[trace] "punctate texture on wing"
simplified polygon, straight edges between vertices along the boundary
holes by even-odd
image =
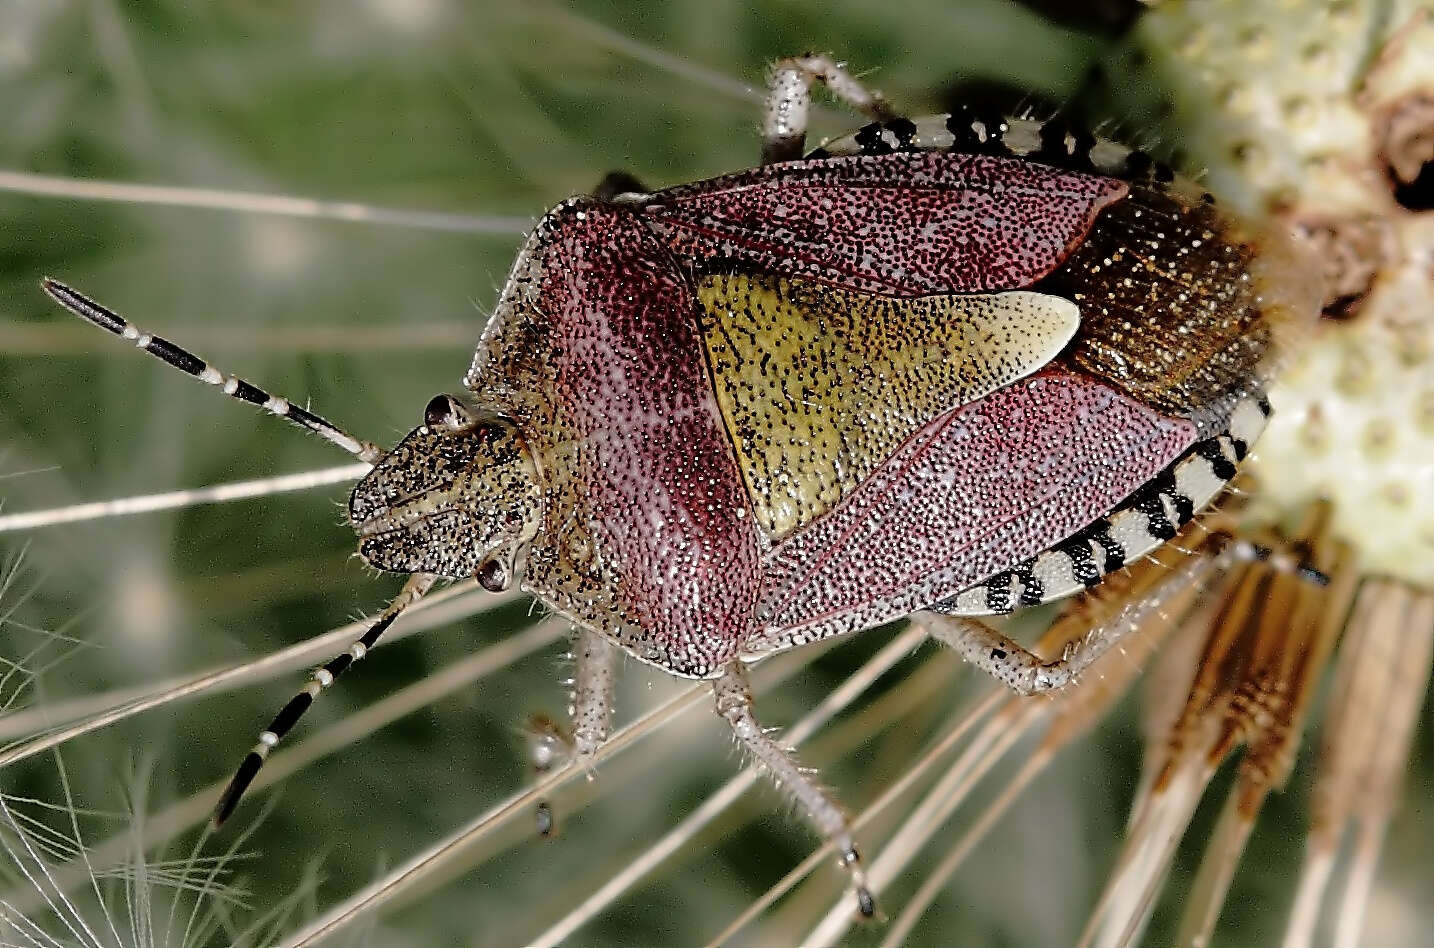
[[[767,557],[766,631],[746,646],[753,653],[810,641],[900,617],[962,590],[1061,541],[1104,514],[1197,439],[1195,424],[1162,415],[1094,378],[1054,367],[939,417],[911,439],[832,513],[778,545]]]
[[[1127,186],[1118,180],[1001,157],[925,152],[816,159],[777,164],[657,193],[644,208],[644,217],[664,233],[674,252],[699,261],[730,261],[774,274],[806,277],[845,287],[902,296],[957,292],[987,292],[1025,287],[1054,269],[1088,230],[1100,209],[1125,195]]]
[[[912,434],[935,417],[1037,371],[1055,358],[1080,327],[1080,313],[1071,301],[1031,291],[898,298],[839,288],[809,280],[761,275],[732,274],[701,277],[696,288],[702,334],[716,394],[757,519],[771,539],[778,539],[820,517],[851,492]]]
[[[564,612],[615,638],[639,656],[679,674],[707,675],[731,659],[750,630],[759,574],[759,542],[704,368],[691,288],[670,255],[629,209],[572,201],[549,214],[533,235],[477,354],[467,381],[482,404],[496,406],[514,418],[538,460],[546,492],[545,524],[529,555],[526,586]]]

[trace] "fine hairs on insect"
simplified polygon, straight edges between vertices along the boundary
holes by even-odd
[[[443,581],[471,578],[493,593],[519,588],[573,623],[575,667],[571,721],[535,721],[534,767],[587,766],[609,736],[617,657],[624,653],[676,676],[710,681],[713,707],[737,742],[837,852],[860,916],[876,916],[877,906],[845,809],[760,720],[746,672],[752,662],[783,651],[915,615],[934,638],[1022,695],[1065,689],[1133,627],[1128,614],[1093,627],[1054,661],[1033,652],[985,619],[1079,595],[1156,551],[1224,494],[1272,413],[1265,388],[1294,331],[1319,306],[1298,256],[1280,236],[1249,226],[1163,163],[1056,118],[1036,122],[977,107],[909,118],[826,55],[800,55],[774,65],[762,117],[762,165],[704,181],[653,190],[629,175],[609,176],[593,194],[561,202],[537,223],[519,252],[458,394],[435,395],[412,430],[390,448],[357,437],[317,414],[224,371],[54,279],[43,287],[63,307],[192,376],[284,419],[372,466],[353,489],[347,511],[366,564],[410,578],[352,645],[323,665],[262,731],[215,808],[215,826],[227,820],[271,753],[326,688],[367,655],[397,618]],[[820,85],[871,124],[807,151],[812,87]],[[1197,567],[1217,571],[1260,551],[1211,535]],[[1289,563],[1313,583],[1324,579],[1313,566]],[[538,832],[552,829],[553,812],[540,806]]]

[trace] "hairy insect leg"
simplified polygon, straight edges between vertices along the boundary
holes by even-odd
[[[968,662],[1020,694],[1033,695],[1065,687],[1084,669],[1120,639],[1108,623],[1093,629],[1092,634],[1077,642],[1068,643],[1060,659],[1049,661],[979,621],[971,618],[946,616],[939,613],[925,613],[920,616],[932,636],[955,651]]]
[[[897,117],[878,92],[870,91],[829,55],[808,54],[779,60],[769,73],[769,92],[764,107],[762,128],[763,144],[762,164],[793,160],[801,157],[808,125],[813,83],[821,82],[834,97],[850,108],[877,121],[886,121]]]
[[[580,627],[576,632],[573,653],[575,666],[569,708],[569,728],[565,730],[545,714],[531,716],[528,726],[529,752],[535,774],[540,776],[571,759],[577,766],[586,768],[611,731],[618,651],[604,636]],[[537,828],[540,836],[548,837],[555,831],[555,819],[550,802],[544,799],[537,804]]]
[[[580,766],[588,766],[593,756],[610,735],[613,710],[618,650],[606,637],[586,629],[579,629],[575,644],[575,674],[569,710],[574,760]]]
[[[1303,551],[1281,550],[1215,532],[1201,547],[1187,551],[1187,555],[1148,595],[1129,603],[1108,621],[1093,626],[1083,637],[1066,645],[1060,658],[1049,661],[975,619],[928,610],[917,614],[932,636],[960,654],[963,658],[1020,694],[1032,695],[1062,688],[1073,682],[1078,675],[1166,605],[1174,593],[1192,583],[1205,582],[1240,562],[1265,561],[1276,569],[1317,585],[1327,585],[1330,579],[1303,558]]]
[[[847,819],[841,808],[807,771],[798,765],[791,750],[771,736],[758,722],[753,711],[753,700],[741,662],[732,662],[713,683],[716,712],[728,723],[739,742],[779,788],[791,796],[817,830],[833,844],[852,881],[861,915],[870,919],[876,915],[875,899],[868,886]]]
[[[397,595],[363,634],[345,651],[315,671],[309,683],[284,706],[265,730],[260,734],[258,742],[241,763],[234,776],[222,794],[213,814],[212,823],[216,829],[230,817],[272,750],[309,708],[321,692],[331,686],[338,677],[355,663],[363,659],[402,612],[425,595],[438,578],[421,572],[411,576]]]
[[[1130,602],[1108,620],[1092,626],[1080,639],[1067,643],[1060,658],[1049,661],[976,619],[926,611],[916,614],[934,638],[956,651],[966,660],[1021,695],[1034,695],[1066,687],[1093,663],[1165,607],[1174,594],[1194,583],[1202,582],[1230,567],[1233,558],[1243,554],[1237,545],[1194,551],[1171,570],[1170,574],[1144,596]]]

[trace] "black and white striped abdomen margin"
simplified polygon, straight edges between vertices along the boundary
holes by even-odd
[[[1225,433],[1196,443],[1163,471],[1132,494],[1113,511],[1052,548],[928,608],[933,611],[960,616],[1004,615],[1024,606],[1037,605],[1064,598],[1098,584],[1104,576],[1149,553],[1171,538],[1219,495],[1235,475],[1237,467],[1265,427],[1271,408],[1262,394],[1242,398],[1235,403]]]

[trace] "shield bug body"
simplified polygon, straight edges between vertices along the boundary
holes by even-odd
[[[517,583],[579,626],[573,753],[589,755],[606,737],[615,646],[674,675],[712,679],[717,713],[844,856],[865,915],[874,910],[841,809],[756,721],[743,665],[780,650],[922,612],[932,633],[1014,688],[1028,693],[1062,685],[1114,643],[1119,629],[1094,629],[1079,648],[1049,663],[972,618],[1072,595],[1164,542],[1222,491],[1266,421],[1263,388],[1284,318],[1306,305],[1285,255],[1225,216],[1208,196],[1143,155],[1052,122],[1028,122],[972,111],[914,121],[900,117],[824,56],[779,63],[767,108],[763,167],[650,194],[630,183],[564,202],[543,217],[521,250],[465,380],[466,397],[435,396],[418,427],[386,453],[152,335],[57,283],[46,286],[67,307],[182,369],[322,435],[375,465],[353,490],[349,511],[366,561],[414,577],[358,643],[323,667],[266,729],[221,801],[216,818],[226,818],[270,751],[318,695],[371,647],[397,614],[440,578],[474,577],[492,591]],[[818,81],[876,122],[801,158],[810,87]]]

